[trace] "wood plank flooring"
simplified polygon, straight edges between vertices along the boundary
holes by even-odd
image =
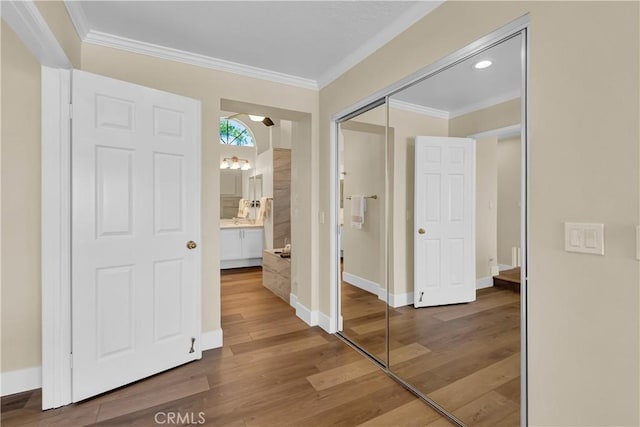
[[[511,290],[515,292],[520,292],[521,271],[520,266],[512,269],[501,271],[498,275],[493,277],[494,286],[502,288]]]
[[[476,301],[472,303],[415,309],[412,305],[389,310],[389,366],[392,371],[455,415],[469,426],[519,426],[520,396],[520,295],[512,291],[493,287],[479,290]],[[371,307],[376,307],[379,300],[377,296],[350,285],[343,283],[342,306],[345,314],[344,332],[349,338],[384,358],[384,334],[386,321],[383,314],[373,311]],[[419,346],[422,351],[410,357],[399,357],[398,350],[406,349],[412,346]]]
[[[224,347],[204,352],[202,359],[80,403],[42,412],[40,389],[5,397],[1,401],[1,422],[3,426],[135,426],[184,425],[204,419],[204,425],[225,427],[238,426],[367,426],[446,426],[450,424],[437,413],[391,379],[373,364],[340,340],[316,327],[310,328],[296,316],[292,308],[261,285],[261,269],[226,270],[222,276],[222,326],[224,333]],[[400,363],[407,363],[429,355],[431,350],[419,343],[400,344],[394,350],[392,357]],[[169,414],[190,418],[174,425],[166,422]],[[507,404],[489,403],[503,411]],[[501,385],[503,392],[510,390],[510,383]],[[467,411],[477,412],[474,406]]]

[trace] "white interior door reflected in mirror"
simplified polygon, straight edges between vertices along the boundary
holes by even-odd
[[[417,136],[415,142],[415,177],[414,210],[416,231],[414,238],[414,307],[423,307],[476,301],[475,250],[475,167],[476,159],[475,140],[467,138],[435,137]]]

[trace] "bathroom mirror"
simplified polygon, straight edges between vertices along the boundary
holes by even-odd
[[[225,169],[220,171],[220,219],[230,219],[238,216],[239,201],[243,198],[245,190],[243,183],[246,172],[241,170]]]
[[[227,169],[220,172],[220,199],[221,219],[230,219],[238,217],[239,201],[246,198],[249,207],[248,212],[248,219],[255,219],[263,191],[263,179],[262,174],[255,175],[253,169],[247,171]]]
[[[386,107],[383,103],[339,124],[339,159],[341,196],[340,204],[340,291],[342,322],[341,334],[381,363],[386,365],[386,292],[385,206],[386,118]]]
[[[263,194],[263,178],[262,174],[258,174],[260,175],[250,176],[248,180],[248,189],[247,194],[250,201],[252,207],[256,208]]]
[[[263,178],[262,174],[255,174],[255,170],[253,175],[248,178],[248,188],[245,194],[249,204],[249,218],[256,220],[260,206],[260,202],[263,195]]]

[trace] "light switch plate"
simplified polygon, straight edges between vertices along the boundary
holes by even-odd
[[[604,255],[604,224],[584,223],[565,223],[565,251],[600,255]]]

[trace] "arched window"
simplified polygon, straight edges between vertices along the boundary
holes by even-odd
[[[219,136],[220,144],[250,147],[254,147],[255,145],[254,137],[249,128],[239,121],[234,119],[220,118],[220,125]]]

